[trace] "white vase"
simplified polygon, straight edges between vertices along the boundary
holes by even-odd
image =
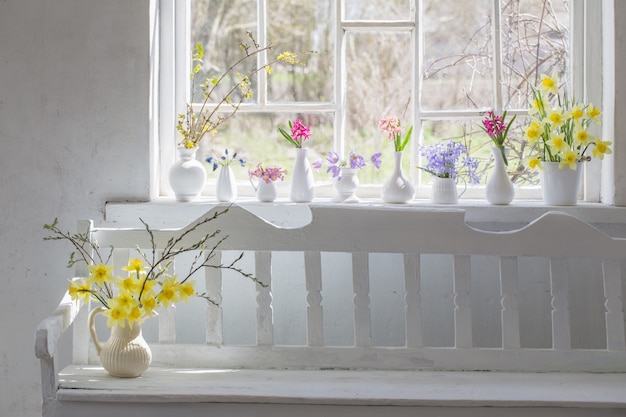
[[[218,175],[216,183],[216,199],[221,202],[232,202],[236,200],[237,194],[237,186],[233,172],[229,164],[225,166],[221,166]]]
[[[431,203],[436,204],[458,204],[458,197],[457,184],[453,178],[441,178],[436,176],[432,176],[433,180],[431,191]]]
[[[135,322],[131,325],[127,324],[123,327],[116,325],[111,329],[111,333],[109,339],[103,344],[100,343],[95,328],[95,316],[106,310],[104,307],[97,307],[90,312],[88,321],[91,335],[102,365],[103,367],[110,375],[118,377],[136,377],[141,376],[150,365],[152,358],[151,351],[148,345],[142,336],[141,325]]]
[[[581,163],[576,163],[577,169],[573,170],[567,166],[560,170],[558,162],[542,162],[543,170],[541,174],[541,178],[543,202],[547,205],[568,206],[577,205],[578,199],[578,194],[583,168]]]
[[[336,194],[332,202],[349,203],[354,203],[359,202],[359,199],[355,193],[360,183],[358,178],[356,169],[346,168],[340,170],[339,176],[335,179],[334,186]]]
[[[314,198],[315,194],[314,185],[314,179],[312,170],[307,158],[308,148],[296,148],[296,156],[291,174],[290,195],[290,200],[293,202],[311,202]]]
[[[255,191],[255,195],[260,202],[273,202],[277,197],[277,187],[275,181],[271,181],[268,183],[260,178],[255,186],[251,178],[252,185]]]
[[[387,179],[383,185],[381,193],[381,199],[386,203],[399,203],[397,204],[407,203],[412,200],[415,194],[415,189],[408,179],[404,177],[402,166],[402,152],[394,152],[394,168],[390,178]]]
[[[175,195],[176,200],[182,202],[187,202],[195,200],[200,194],[206,182],[206,171],[204,165],[196,159],[196,153],[199,148],[186,148],[182,147],[177,149],[178,153],[178,158],[171,167],[169,173],[169,183]]]
[[[515,190],[512,182],[509,177],[501,151],[498,147],[493,146],[491,149],[494,157],[495,165],[486,183],[485,192],[486,200],[493,205],[507,205],[511,203],[515,196]]]

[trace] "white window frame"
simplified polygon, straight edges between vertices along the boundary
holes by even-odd
[[[155,76],[158,82],[154,104],[158,110],[158,126],[155,130],[153,143],[159,144],[155,151],[156,179],[153,190],[157,190],[158,196],[173,196],[167,177],[170,165],[175,161],[177,134],[175,127],[176,115],[184,109],[188,94],[190,47],[188,41],[190,0],[159,0],[159,6],[158,67]],[[310,113],[335,112],[333,145],[340,154],[344,154],[345,120],[344,106],[346,95],[345,87],[347,78],[343,45],[345,34],[350,31],[377,30],[410,31],[412,61],[418,63],[411,77],[411,91],[421,91],[420,86],[422,66],[420,50],[422,42],[416,29],[420,18],[418,7],[420,0],[411,0],[411,21],[345,21],[341,0],[335,0],[335,13],[339,16],[335,42],[335,90],[334,103],[295,103],[287,105],[267,102],[267,79],[265,73],[261,72],[257,90],[258,104],[246,104],[241,107],[240,112],[305,112]],[[598,29],[602,23],[602,12],[599,2],[589,6],[586,0],[572,0],[572,11],[570,15],[570,40],[571,44],[570,71],[575,82],[571,83],[575,96],[589,102],[602,103],[602,68],[596,64],[601,61],[602,33]],[[413,100],[412,115],[415,128],[410,153],[411,167],[417,164],[417,144],[421,142],[421,121],[426,119],[479,117],[484,113],[480,111],[423,111],[418,100]],[[584,181],[584,201],[599,202],[601,195],[600,175],[601,165],[597,160],[587,166]],[[266,44],[265,17],[265,0],[258,0],[258,40],[260,44]],[[499,49],[494,47],[495,88],[498,92],[501,61]],[[540,199],[539,189],[518,189],[516,198]],[[483,198],[482,187],[467,191],[466,198]],[[369,194],[364,197],[379,197],[379,187],[369,187],[362,191]],[[417,199],[428,198],[428,186],[418,186]],[[410,177],[419,184],[421,171],[414,168]],[[252,195],[252,190],[247,188],[247,182],[242,181],[243,189],[239,195]],[[495,99],[495,111],[502,111],[501,100]],[[494,11],[498,12],[499,0],[493,0]],[[512,114],[524,114],[524,111],[510,110]]]

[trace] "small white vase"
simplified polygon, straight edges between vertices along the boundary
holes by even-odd
[[[293,202],[311,202],[314,198],[315,194],[313,173],[307,157],[308,148],[296,148],[296,157],[291,175],[290,194],[290,200]]]
[[[568,167],[560,169],[558,162],[542,162],[543,170],[541,174],[541,178],[543,202],[547,205],[566,206],[570,206],[577,205],[578,199],[578,194],[583,168],[581,163],[576,164],[577,169],[573,170]]]
[[[237,194],[237,186],[233,172],[230,166],[226,165],[227,166],[221,166],[219,171],[218,176],[216,183],[216,199],[221,202],[232,202],[236,200]]]
[[[204,165],[196,159],[196,153],[199,148],[187,148],[181,147],[177,149],[178,153],[178,158],[171,167],[169,173],[169,183],[175,195],[176,200],[182,202],[187,202],[195,200],[200,194],[206,182],[206,171]]]
[[[458,197],[457,184],[453,178],[441,178],[436,176],[432,176],[433,180],[431,192],[431,203],[436,204],[458,204]]]
[[[359,202],[359,199],[355,193],[360,183],[358,178],[356,169],[346,168],[340,170],[339,176],[335,179],[334,186],[336,194],[332,202],[349,203],[354,203]]]
[[[100,343],[95,328],[95,316],[105,311],[105,307],[97,307],[90,312],[88,320],[91,336],[103,367],[110,375],[118,377],[136,377],[141,376],[150,365],[152,358],[151,350],[142,335],[140,323],[127,324],[123,327],[116,325],[111,329],[111,333],[109,339],[103,344]]]
[[[251,181],[252,185],[255,191],[255,195],[260,202],[273,202],[277,197],[277,188],[276,181],[271,181],[268,183],[260,178],[256,185]]]
[[[381,199],[386,203],[394,203],[398,204],[407,203],[412,200],[415,194],[415,189],[408,179],[404,177],[402,166],[402,152],[394,152],[394,169],[390,177],[384,182],[381,193]]]
[[[493,205],[507,205],[511,203],[515,196],[515,191],[514,186],[508,175],[501,151],[498,147],[493,146],[491,149],[494,157],[495,165],[486,183],[485,192],[486,200]]]

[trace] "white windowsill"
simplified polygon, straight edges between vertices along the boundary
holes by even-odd
[[[486,230],[507,230],[520,227],[536,219],[546,212],[554,210],[562,211],[573,215],[584,221],[598,225],[624,225],[624,231],[612,230],[606,231],[612,235],[621,235],[626,232],[626,207],[616,207],[603,204],[579,202],[578,206],[546,206],[541,201],[527,200],[516,200],[509,206],[493,206],[483,200],[461,199],[457,205],[433,205],[427,200],[415,200],[408,204],[386,204],[377,199],[362,199],[360,203],[349,204],[333,203],[330,198],[316,198],[312,203],[292,203],[288,199],[280,198],[273,203],[260,203],[254,198],[242,197],[237,199],[236,204],[280,226],[297,227],[307,223],[306,217],[310,215],[309,207],[321,206],[328,207],[350,207],[366,210],[371,208],[395,210],[440,210],[465,211],[466,222]],[[140,227],[139,217],[154,227],[174,228],[183,227],[218,204],[227,205],[229,203],[218,203],[214,198],[202,197],[193,202],[181,203],[170,197],[162,197],[149,202],[108,202],[105,211],[105,224],[123,227]]]

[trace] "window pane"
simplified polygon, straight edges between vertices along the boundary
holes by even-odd
[[[492,18],[492,0],[475,0],[469,8],[466,0],[451,0],[447,1],[431,0],[424,0],[422,21],[424,33],[422,107],[430,110],[457,109],[481,109],[493,107],[492,37],[489,23]]]
[[[528,0],[523,2],[502,1],[502,27],[501,25],[503,72],[503,95],[505,108],[526,108],[531,94],[530,87],[538,84],[541,74],[551,75],[555,70],[561,80],[567,80],[567,73],[569,54],[569,43],[568,36],[569,20],[568,1],[560,1]]]
[[[221,156],[226,148],[230,153],[235,152],[246,160],[246,168],[240,168],[237,164],[233,165],[236,177],[240,180],[247,179],[247,169],[255,167],[258,163],[262,163],[266,166],[280,165],[290,172],[293,166],[295,155],[294,147],[287,142],[278,131],[279,125],[288,130],[288,121],[300,118],[307,125],[311,126],[311,138],[306,142],[305,147],[309,148],[308,158],[310,162],[323,158],[328,149],[332,148],[333,124],[333,114],[285,114],[263,113],[247,113],[239,112],[236,117],[225,123],[216,136],[202,142],[199,153],[203,161],[209,155]],[[316,173],[316,179],[328,180],[328,176],[321,173]]]
[[[344,0],[345,10],[345,19],[350,20],[411,20],[410,9],[410,0],[388,0],[384,1],[376,0]]]
[[[203,45],[205,53],[201,70],[196,76],[192,88],[194,102],[202,102],[202,92],[199,86],[208,77],[219,76],[224,73],[238,60],[245,55],[240,48],[240,43],[246,43],[252,46],[246,32],[257,33],[257,0],[191,0],[191,45],[192,49],[198,42]],[[214,101],[219,101],[238,80],[234,74],[222,82],[216,92]],[[245,60],[242,66],[237,67],[236,71],[244,73],[254,69],[257,63],[255,58]],[[256,78],[251,78],[253,91],[256,91]],[[239,101],[236,92],[232,97],[232,101]]]
[[[333,0],[320,0],[313,2],[309,0],[268,0],[268,41],[276,47],[269,56],[274,57],[285,51],[299,52],[316,51],[320,53],[302,56],[305,65],[287,66],[283,65],[268,78],[268,97],[269,101],[296,102],[333,102],[334,47],[335,25]]]
[[[394,116],[400,119],[406,125],[411,123],[411,106],[413,94],[410,85],[410,72],[412,67],[409,32],[351,32],[346,35],[347,99],[345,145],[346,152],[353,151],[365,155],[370,155],[377,151],[383,151],[383,165],[371,178],[381,183],[391,173],[393,166],[393,146],[378,129],[378,122],[383,117]],[[408,151],[403,161],[407,174],[409,171]],[[365,183],[369,179],[359,174],[361,181]]]

